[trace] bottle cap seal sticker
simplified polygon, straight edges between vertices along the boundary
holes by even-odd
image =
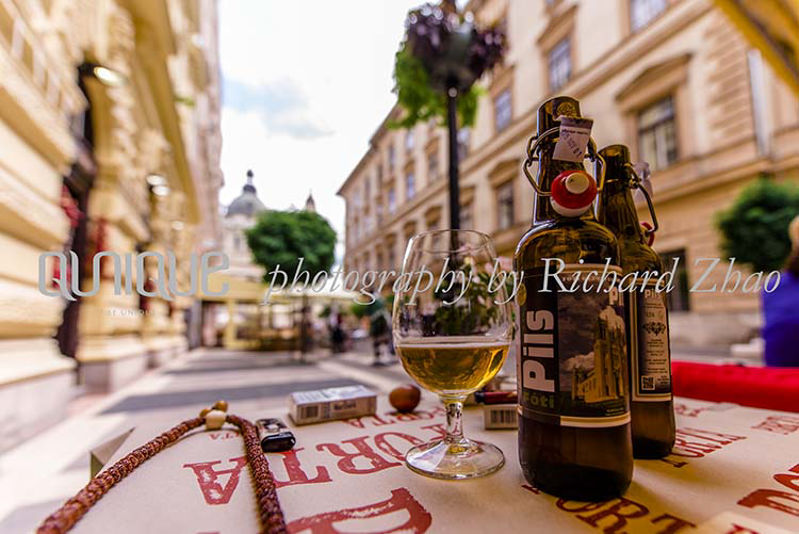
[[[558,141],[556,142],[552,157],[556,160],[575,162],[580,162],[584,159],[587,147],[589,143],[593,119],[561,116],[558,119],[560,123]]]

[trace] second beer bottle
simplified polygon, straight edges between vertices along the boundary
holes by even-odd
[[[529,143],[525,171],[536,191],[534,224],[518,243],[514,258],[516,272],[523,272],[523,283],[517,296],[520,309],[518,364],[519,416],[519,456],[524,477],[534,486],[550,494],[569,499],[585,501],[605,500],[621,495],[630,484],[633,466],[625,367],[626,347],[623,300],[616,289],[606,284],[599,273],[621,272],[618,244],[612,232],[597,222],[592,209],[598,186],[582,165],[587,143],[595,160],[599,158],[590,138],[590,125],[580,117],[579,102],[569,97],[556,97],[545,102],[538,110],[537,136]],[[536,178],[528,170],[535,159],[539,164]]]
[[[611,145],[599,151],[607,166],[605,185],[598,201],[598,217],[619,239],[622,269],[625,276],[635,276],[635,284],[625,283],[620,285],[633,286],[624,291],[627,315],[628,348],[633,450],[635,458],[660,458],[668,455],[675,441],[675,425],[672,395],[668,318],[665,292],[658,290],[656,280],[665,271],[661,259],[648,243],[647,232],[641,227],[631,191],[638,186],[647,195],[630,161],[629,149],[624,145]],[[655,223],[654,209],[648,197],[649,207]]]

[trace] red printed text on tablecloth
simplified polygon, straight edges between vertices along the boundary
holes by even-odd
[[[761,430],[774,433],[785,435],[791,434],[799,430],[799,416],[797,415],[779,414],[781,415],[769,416],[756,425],[752,426],[753,429]]]
[[[289,486],[331,483],[342,476],[367,475],[403,465],[404,451],[411,446],[445,436],[444,423],[430,421],[444,414],[443,408],[427,411],[418,411],[412,414],[387,413],[344,421],[339,423],[362,430],[365,434],[338,441],[326,441],[270,455],[270,464],[277,489]],[[323,512],[294,520],[288,526],[290,532],[329,533],[337,532],[335,526],[338,522],[357,520],[364,528],[374,526],[380,532],[424,533],[432,522],[431,515],[407,488],[394,488],[389,495],[377,501],[367,500],[354,507]],[[209,506],[227,505],[239,486],[242,469],[246,469],[246,456],[230,457],[183,464],[183,468],[193,472],[202,501]],[[236,431],[222,430],[205,434],[209,440],[220,442],[240,438]],[[320,462],[319,452],[329,461]],[[391,426],[403,426],[402,431]],[[407,424],[422,422],[421,426]],[[376,430],[374,434],[367,433]]]
[[[774,488],[763,488],[753,491],[737,502],[738,505],[749,508],[765,507],[774,511],[799,517],[799,463],[783,472],[774,474],[772,479],[780,485]]]
[[[659,513],[651,511],[649,507],[631,499],[622,497],[599,503],[589,503],[549,497],[560,511],[573,515],[577,519],[606,534],[622,534],[628,525],[638,529],[645,529],[653,534],[676,534],[686,529],[694,528],[694,523],[668,513]],[[540,494],[540,490],[528,485],[522,485],[524,489],[536,494]]]
[[[390,514],[394,514],[393,523],[388,525],[381,524],[379,532],[386,534],[394,533],[421,534],[427,531],[432,522],[432,516],[411,494],[406,488],[398,488],[391,491],[391,495],[388,499],[378,502],[366,503],[362,506],[327,512],[301,518],[290,522],[287,526],[289,532],[308,532],[312,534],[329,534],[339,532],[335,527],[335,523],[356,519],[359,523],[377,518],[386,519]],[[408,520],[402,521],[402,514],[394,513],[404,511],[408,514]]]
[[[676,468],[681,468],[689,464],[688,458],[701,458],[741,440],[746,439],[745,436],[692,428],[677,429],[675,443],[671,453],[660,460]]]

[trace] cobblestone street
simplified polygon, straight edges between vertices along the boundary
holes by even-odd
[[[362,384],[383,393],[408,379],[398,362],[372,368],[372,355],[351,353],[333,357],[321,353],[309,355],[305,364],[289,353],[254,353],[204,349],[190,354],[146,375],[120,391],[101,398],[77,399],[71,407],[72,413],[69,418],[2,455],[0,459],[0,477],[3,481],[0,494],[0,532],[30,532],[46,516],[89,481],[89,451],[94,447],[135,427],[154,437],[179,422],[194,416],[203,408],[222,398],[230,402],[230,412],[253,420],[264,416],[286,418],[287,395],[294,391]]]

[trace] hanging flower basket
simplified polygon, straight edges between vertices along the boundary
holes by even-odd
[[[406,37],[397,53],[394,73],[398,103],[406,110],[406,115],[399,125],[405,127],[436,117],[442,119],[446,116],[446,95],[448,90],[455,89],[459,92],[459,113],[462,125],[467,126],[473,123],[477,105],[477,92],[473,84],[486,71],[494,67],[502,58],[505,40],[504,34],[497,28],[479,30],[468,16],[446,12],[437,6],[426,4],[409,12],[406,22]]]

